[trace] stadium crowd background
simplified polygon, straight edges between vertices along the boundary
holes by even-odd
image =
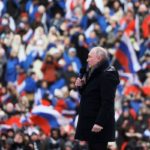
[[[34,149],[37,150],[41,149],[64,150],[87,150],[87,144],[83,141],[79,142],[74,140],[75,128],[80,98],[77,90],[74,86],[74,82],[78,74],[81,67],[86,66],[86,60],[88,53],[92,47],[99,45],[106,48],[110,56],[110,62],[119,70],[121,82],[117,89],[116,98],[116,134],[117,138],[116,143],[109,143],[109,149],[114,150],[146,150],[150,149],[150,59],[150,0],[46,0],[0,0],[0,107],[0,150]],[[123,35],[126,35],[133,48],[137,61],[128,59],[129,55],[124,53],[123,57],[118,58],[117,52]],[[63,118],[63,121],[58,121],[58,118]],[[138,62],[138,69],[134,69]]]

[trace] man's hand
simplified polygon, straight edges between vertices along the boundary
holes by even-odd
[[[101,131],[103,128],[103,127],[97,124],[94,124],[94,125],[91,131],[93,132],[97,132],[96,133]]]
[[[82,87],[85,83],[84,79],[80,79],[79,76],[76,80],[75,85],[77,87]]]

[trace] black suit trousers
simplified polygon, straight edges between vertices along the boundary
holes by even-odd
[[[105,142],[101,143],[103,142],[100,143],[89,143],[91,142],[88,143],[89,149],[90,150],[107,150],[107,144],[109,143]]]

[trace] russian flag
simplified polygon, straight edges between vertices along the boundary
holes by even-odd
[[[30,120],[31,114],[29,112],[26,114],[21,116],[20,121],[22,125],[28,125],[32,123],[31,118]]]
[[[47,119],[51,128],[59,128],[57,127],[68,125],[72,120],[71,118],[67,118],[65,117],[56,110],[51,106],[47,106],[40,105],[36,106],[32,109],[32,115],[36,115],[41,117]]]
[[[119,73],[120,80],[124,80],[122,81],[126,82],[132,78],[132,74],[130,73],[119,72]]]
[[[29,113],[26,114],[22,116],[21,115],[20,121],[22,125],[22,126],[26,126],[35,125],[40,127],[43,132],[47,135],[51,134],[50,133],[51,128],[50,127],[48,120],[44,118],[37,115],[33,115],[32,113],[32,115]],[[33,128],[32,131],[33,132],[34,132]]]
[[[17,126],[18,128],[22,128],[22,123],[21,125],[20,117],[16,115],[17,116],[13,116],[4,121],[5,124],[8,125],[13,126]]]
[[[128,36],[124,34],[121,39],[121,41],[117,50],[116,51],[115,56],[118,61],[122,67],[125,72],[131,73],[135,73],[141,69],[141,67],[137,59],[136,54],[134,50],[132,45]]]
[[[50,132],[51,128],[47,119],[44,118],[37,115],[32,115],[30,118],[33,124],[39,126],[43,131],[46,135],[50,135]]]
[[[132,84],[136,85],[140,87],[142,86],[141,80],[140,82],[139,78],[137,74],[128,73],[120,72],[119,73],[120,80],[122,80],[127,84],[125,85]]]
[[[9,130],[7,129],[12,129],[12,126],[10,125],[5,124],[1,124],[0,127],[0,132],[5,131]]]
[[[119,72],[120,81],[121,81],[119,85],[117,87],[118,94],[122,95],[124,90],[125,85],[126,85],[131,78],[132,74],[130,73]]]

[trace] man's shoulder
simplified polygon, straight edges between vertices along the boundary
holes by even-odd
[[[116,70],[114,66],[110,66],[108,67],[103,71],[106,72],[111,72],[116,71]]]
[[[109,66],[109,67],[105,69],[102,75],[102,80],[104,81],[108,80],[109,81],[116,81],[114,82],[119,83],[119,76],[118,72],[114,66]]]

